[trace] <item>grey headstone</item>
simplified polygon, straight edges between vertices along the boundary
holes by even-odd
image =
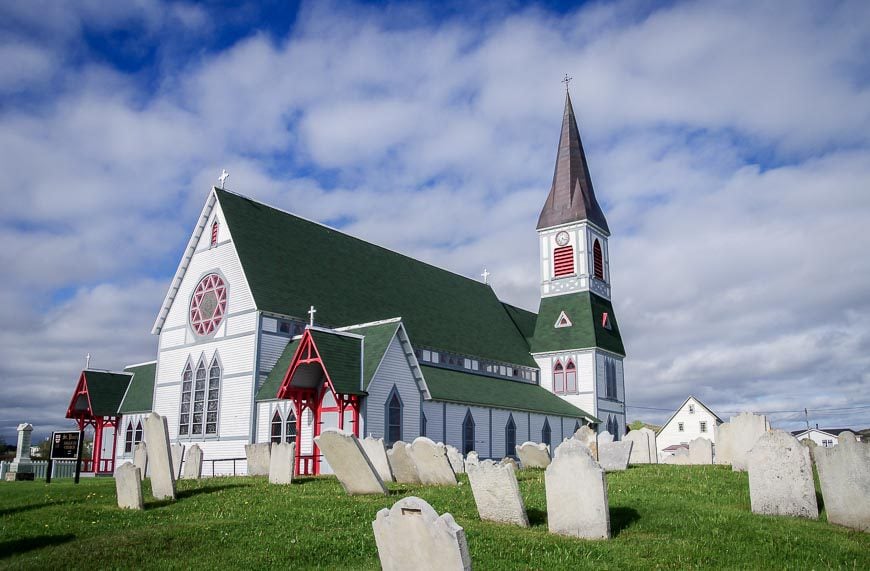
[[[440,516],[425,500],[412,496],[399,500],[389,509],[384,508],[377,513],[376,520],[372,523],[382,570],[387,571],[398,571],[413,570],[426,571],[471,570],[471,560],[463,528],[457,525],[451,514],[447,513]]]
[[[455,474],[464,473],[464,461],[462,453],[455,447],[450,444],[446,445],[448,460]]]
[[[518,485],[514,468],[508,464],[495,463],[491,460],[485,460],[481,462],[469,464],[467,473],[479,515],[482,520],[488,520],[528,527],[529,523],[521,494]]]
[[[638,464],[651,464],[649,437],[647,432],[640,430],[631,430],[623,437],[623,442],[633,442],[630,455],[629,463],[633,465]]]
[[[269,479],[270,484],[291,484],[294,470],[295,450],[295,443],[280,442],[282,443],[271,443]]]
[[[768,431],[770,427],[767,418],[762,415],[757,415],[750,413],[743,413],[731,418],[730,422],[719,425],[715,428],[716,448],[716,464],[730,464],[733,471],[747,471],[747,455],[754,445],[757,439]]]
[[[116,486],[117,499],[119,508],[128,509],[142,510],[144,507],[142,491],[142,480],[139,468],[128,461],[120,465],[116,470],[114,475]]]
[[[519,466],[516,460],[510,457],[505,457],[499,462],[503,465],[509,466],[512,470],[517,471],[519,470]]]
[[[800,440],[801,444],[807,447],[810,453],[810,457],[813,462],[815,462],[815,450],[818,446],[816,442],[809,438],[805,438]]]
[[[342,486],[349,495],[379,494],[388,495],[386,487],[366,454],[356,436],[333,428],[328,428],[315,438],[315,442],[320,449]]]
[[[385,446],[382,438],[376,439],[370,436],[360,441],[362,446],[370,461],[384,482],[390,482],[395,480],[389,463]]]
[[[414,461],[409,452],[409,445],[402,441],[397,441],[392,446],[387,455],[393,475],[398,483],[409,484],[420,484],[421,482]]]
[[[147,447],[145,442],[140,442],[135,445],[133,456],[133,463],[140,471],[140,475],[143,480],[146,476],[148,463]]]
[[[172,460],[173,466],[173,472],[176,476],[182,473],[182,465],[184,457],[184,445],[177,443],[172,443],[170,447],[171,451]]]
[[[607,472],[618,471],[623,471],[627,469],[629,462],[630,456],[634,443],[630,441],[599,442],[599,462],[602,468]]]
[[[689,442],[689,460],[692,465],[711,465],[713,462],[713,450],[712,443],[708,438],[699,437]]]
[[[819,514],[814,487],[812,465],[807,448],[803,446],[792,435],[780,430],[763,433],[756,441],[752,449],[747,455],[751,508],[753,513],[772,515],[794,516],[817,519]]]
[[[649,462],[652,464],[656,464],[659,462],[658,457],[657,440],[657,436],[656,432],[647,427],[643,427],[638,431],[647,435],[647,439],[649,454]]]
[[[580,442],[569,439],[556,449],[553,461],[546,469],[545,476],[548,528],[551,533],[573,536],[588,539],[605,539],[610,537],[610,529],[607,484],[604,471],[592,457],[588,448]]]
[[[421,483],[428,485],[457,485],[456,477],[447,455],[447,449],[443,443],[436,443],[425,437],[418,437],[408,447],[408,451],[416,467]]]
[[[523,468],[545,468],[551,463],[551,458],[549,448],[546,444],[527,441],[522,444],[515,447],[517,455]]]
[[[144,434],[147,445],[148,468],[149,466],[152,494],[155,499],[175,499],[175,477],[173,470],[170,448],[167,419],[153,412],[146,416],[144,426]]]
[[[480,461],[478,453],[475,451],[470,451],[466,457],[464,463],[466,473],[469,465],[467,464],[479,464]]]
[[[271,447],[270,443],[245,444],[245,450],[247,462],[247,476],[268,476],[269,472]]]
[[[182,479],[200,479],[202,474],[203,458],[203,452],[197,444],[193,444],[188,450],[186,459],[183,466]]]
[[[865,532],[870,532],[870,444],[856,441],[854,434],[848,431],[838,434],[838,444],[832,448],[819,447],[815,449],[815,458],[828,522],[848,527]]]
[[[686,447],[681,447],[672,454],[664,457],[662,461],[663,464],[680,465],[690,465],[691,463],[689,455],[689,449]]]
[[[7,481],[26,480],[34,480],[34,471],[30,451],[32,440],[32,434],[33,428],[32,424],[24,422],[17,426],[17,444],[15,456],[9,467],[9,471],[6,475],[13,474],[10,480],[7,476]]]
[[[582,443],[587,446],[595,460],[598,460],[598,454],[597,433],[588,426],[583,426],[574,433],[573,438],[578,440]]]
[[[604,443],[610,443],[614,442],[614,436],[606,430],[598,434],[598,440],[599,446]]]

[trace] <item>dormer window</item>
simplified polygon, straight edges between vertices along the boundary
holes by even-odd
[[[573,247],[571,246],[556,247],[553,252],[554,266],[554,275],[556,278],[575,274],[574,273],[574,260]]]
[[[212,225],[211,232],[211,240],[210,244],[212,248],[217,245],[218,238],[219,224],[217,220],[215,220]]]
[[[597,238],[593,245],[593,267],[594,277],[600,280],[604,280],[603,259],[602,249],[599,241]]]

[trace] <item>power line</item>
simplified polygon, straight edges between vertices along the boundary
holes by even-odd
[[[842,414],[850,411],[861,410],[870,408],[870,404],[864,404],[850,407],[828,408],[811,408],[805,409],[809,412],[816,413],[823,413]],[[626,408],[667,412],[673,412],[674,409],[666,408],[652,407],[637,405],[629,405],[625,404]],[[798,410],[785,410],[763,411],[754,411],[758,414],[765,414],[770,415],[775,414],[798,413],[805,413],[804,409]],[[738,414],[745,411],[719,411],[723,414]]]

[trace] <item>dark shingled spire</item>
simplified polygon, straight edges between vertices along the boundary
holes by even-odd
[[[537,229],[545,228],[571,222],[586,220],[609,233],[609,229],[604,215],[595,197],[586,158],[583,149],[570,97],[567,93],[559,145],[552,186],[539,218]]]

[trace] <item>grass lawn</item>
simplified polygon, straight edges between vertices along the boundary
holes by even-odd
[[[547,533],[543,470],[520,471],[519,480],[533,528],[527,529],[479,521],[468,481],[462,476],[461,487],[443,488],[391,484],[391,497],[347,497],[334,478],[299,478],[290,486],[270,486],[265,478],[224,478],[179,482],[179,501],[170,503],[147,500],[144,513],[116,509],[113,479],[84,479],[77,487],[70,481],[0,483],[0,568],[225,568],[254,569],[268,567],[379,568],[371,523],[377,511],[407,494],[425,498],[439,513],[450,512],[465,529],[475,569],[613,569],[688,568],[819,569],[823,568],[870,569],[870,535],[827,524],[823,513],[819,521],[751,515],[747,475],[719,466],[655,466],[632,467],[628,472],[608,474],[613,539],[606,541],[585,541],[551,535]]]

